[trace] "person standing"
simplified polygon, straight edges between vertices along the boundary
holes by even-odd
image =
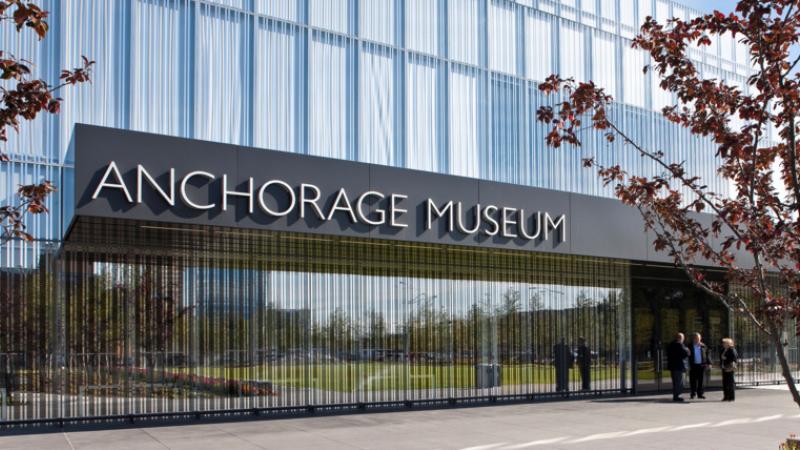
[[[553,351],[553,361],[555,366],[556,378],[556,392],[567,392],[569,384],[569,371],[572,367],[574,362],[574,356],[569,346],[565,343],[565,339],[561,338],[559,343],[554,346]]]
[[[681,396],[683,391],[684,375],[687,368],[687,360],[690,355],[690,351],[684,344],[685,336],[681,333],[676,333],[674,341],[667,346],[667,367],[671,374],[673,393],[673,401],[678,402],[683,402],[684,400]]]
[[[693,333],[692,338],[692,345],[688,348],[690,349],[689,368],[689,373],[691,397],[693,400],[696,396],[700,399],[705,399],[704,392],[704,385],[705,375],[711,365],[707,347],[702,341],[702,336],[698,333]]]
[[[582,390],[590,390],[591,378],[591,352],[586,344],[586,340],[583,336],[578,338],[577,357],[577,361],[580,371],[582,383]]]
[[[735,381],[734,376],[737,366],[738,355],[735,346],[734,341],[730,338],[725,338],[722,340],[723,350],[720,357],[721,361],[723,389],[723,401],[735,401]]]

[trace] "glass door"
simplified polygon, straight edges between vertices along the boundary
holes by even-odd
[[[667,368],[665,347],[672,342],[677,331],[685,334],[687,346],[691,343],[693,333],[700,333],[709,350],[709,355],[713,364],[719,359],[719,341],[728,334],[728,315],[721,303],[679,278],[634,277],[632,289],[633,297],[632,306],[633,346],[636,392],[669,392],[671,388],[670,374]],[[721,385],[721,375],[716,364],[706,375],[706,386],[713,387]]]
[[[661,287],[647,286],[636,286],[633,291],[634,295],[633,304],[633,321],[634,333],[633,337],[637,390],[642,392],[653,391],[658,392],[670,390],[670,380],[666,365],[665,347],[673,338],[675,331],[679,329],[680,310],[674,304],[676,298],[682,296],[683,292]]]

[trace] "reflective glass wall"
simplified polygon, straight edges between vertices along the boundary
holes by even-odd
[[[48,178],[59,183],[66,148],[76,122],[418,169],[603,196],[614,194],[579,163],[589,153],[605,164],[617,163],[647,172],[640,157],[587,132],[584,150],[545,148],[545,128],[534,121],[537,108],[548,101],[536,87],[551,72],[599,83],[619,100],[613,115],[629,134],[649,148],[667,151],[721,193],[728,188],[715,174],[714,146],[662,120],[659,110],[674,98],[659,89],[651,73],[641,73],[648,57],[628,47],[638,25],[648,15],[690,18],[699,12],[662,0],[165,0],[41,0],[42,6],[51,12],[51,34],[41,42],[31,33],[18,34],[12,27],[0,28],[0,48],[36,62],[34,75],[57,81],[60,69],[78,65],[83,54],[97,61],[92,83],[60,91],[65,101],[61,114],[24,124],[5,149],[14,161],[0,166],[0,203],[12,198],[16,185]],[[746,51],[728,37],[690,52],[703,73],[746,88],[745,78],[750,72]],[[52,215],[35,218],[30,231],[39,239],[58,239],[66,224],[59,223],[60,201],[51,199]],[[5,253],[3,266],[13,264]]]
[[[79,223],[62,253],[51,256],[48,262],[60,274],[3,272],[0,276],[11,309],[0,321],[0,350],[6,402],[2,420],[42,419],[253,408],[317,407],[415,402],[489,401],[507,397],[523,399],[626,391],[631,388],[628,265],[619,261],[511,252],[215,229],[163,229],[145,224]]]
[[[747,318],[737,315],[734,319],[734,332],[732,337],[735,341],[740,363],[743,371],[737,375],[737,381],[748,384],[770,384],[783,382],[780,364],[772,340],[765,337],[758,327]],[[796,321],[787,316],[785,325],[780,335],[780,340],[794,377],[800,377],[800,337],[798,337],[795,325]],[[748,288],[734,283],[730,288],[733,292],[737,292],[742,298],[749,299],[751,295]],[[777,278],[768,279],[772,289],[779,289],[779,284]]]

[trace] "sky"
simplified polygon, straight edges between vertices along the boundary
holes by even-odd
[[[702,11],[712,12],[710,11],[718,10],[726,13],[734,11],[737,0],[678,0],[679,2]]]

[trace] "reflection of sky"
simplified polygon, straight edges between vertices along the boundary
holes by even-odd
[[[247,316],[251,308],[267,306],[284,311],[310,310],[313,322],[324,327],[337,312],[365,325],[374,317],[379,316],[384,320],[390,332],[399,332],[410,317],[426,311],[455,320],[468,318],[475,304],[483,312],[505,312],[511,302],[516,312],[567,310],[576,307],[580,301],[593,306],[606,301],[612,293],[621,294],[619,289],[602,287],[498,282],[474,280],[440,279],[342,274],[317,272],[264,271],[241,269],[187,267],[181,274],[181,302],[184,307],[201,306],[196,313],[231,311]],[[94,273],[105,278],[109,285],[133,287],[141,277],[141,267],[114,263],[94,263]],[[168,268],[151,266],[153,271],[164,270],[161,277],[154,276],[153,281],[165,283],[169,273]]]
[[[585,286],[569,286],[550,284],[529,284],[468,280],[418,278],[306,272],[273,271],[267,272],[232,270],[239,273],[236,277],[219,270],[194,268],[186,271],[194,273],[195,295],[204,298],[203,292],[217,291],[217,302],[240,301],[230,285],[232,277],[255,284],[260,287],[251,286],[247,292],[258,297],[257,303],[283,310],[310,309],[315,322],[323,326],[337,313],[364,320],[376,314],[381,316],[391,331],[397,331],[407,320],[408,316],[426,310],[446,316],[453,320],[467,317],[475,304],[484,312],[501,310],[509,296],[517,299],[516,310],[521,312],[537,310],[562,310],[576,307],[580,298],[598,303],[607,300],[610,293],[619,289]],[[205,271],[201,278],[196,275],[199,270]],[[201,279],[205,280],[204,287],[197,282]]]

